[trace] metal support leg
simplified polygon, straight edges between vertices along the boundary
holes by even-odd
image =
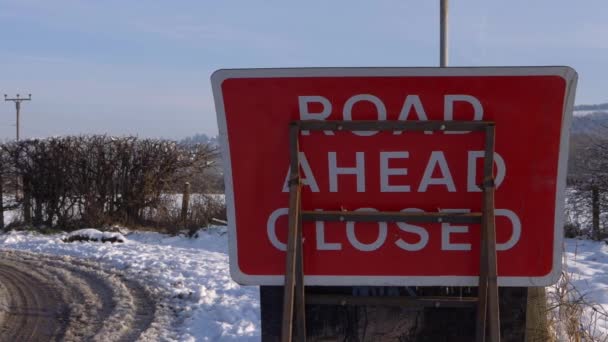
[[[488,336],[490,342],[500,342],[500,328],[497,275],[496,239],[495,220],[495,205],[494,201],[495,187],[493,174],[495,135],[495,125],[490,125],[486,127],[484,165],[483,196],[482,212],[483,216],[482,224],[481,239],[478,313],[477,312],[476,342],[484,342]]]
[[[288,223],[289,227],[288,236],[283,307],[282,328],[282,342],[292,342],[295,296],[298,296],[298,304],[304,301],[303,292],[302,259],[301,214],[301,188],[299,170],[299,157],[298,138],[299,130],[296,125],[290,125],[290,185],[289,214]],[[295,310],[302,311],[297,316],[299,322],[304,319],[303,306],[298,305]],[[298,323],[298,328],[302,328],[304,324]],[[302,331],[298,331],[299,336],[303,336]],[[297,289],[295,289],[299,280],[300,284]]]

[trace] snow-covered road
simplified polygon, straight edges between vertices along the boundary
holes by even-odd
[[[145,289],[136,282],[127,280],[119,273],[109,271],[93,263],[65,256],[53,256],[17,251],[0,251],[0,341],[147,341],[158,336],[162,336],[160,330],[171,325],[172,315],[168,311],[156,306],[157,302]]]

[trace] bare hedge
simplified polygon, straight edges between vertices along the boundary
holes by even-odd
[[[98,135],[94,136],[69,136],[11,142],[0,145],[0,172],[6,203],[0,204],[6,209],[20,209],[23,224],[39,227],[56,227],[68,230],[83,227],[99,227],[116,223],[134,226],[167,226],[176,224],[175,220],[166,214],[169,210],[166,196],[180,191],[185,181],[205,185],[217,183],[217,172],[209,173],[217,157],[217,148],[208,144],[181,145],[173,141],[157,139],[140,139],[136,137],[114,137]],[[207,223],[200,220],[196,222],[178,222],[189,226]],[[210,174],[215,174],[214,179],[204,180]]]

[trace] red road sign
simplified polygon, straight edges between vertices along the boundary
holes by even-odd
[[[228,212],[231,274],[237,282],[245,284],[283,285],[288,200],[287,177],[289,169],[288,125],[291,120],[480,120],[496,122],[496,213],[499,285],[504,286],[542,286],[555,282],[560,275],[564,195],[569,132],[577,75],[573,69],[566,67],[515,67],[511,68],[339,68],[219,70],[212,77],[223,154]],[[456,211],[481,212],[481,192],[478,186],[482,172],[483,132],[307,132],[300,135],[303,210]],[[479,272],[480,226],[448,223],[426,224],[387,223],[311,222],[304,224],[304,271],[307,285],[476,285]]]

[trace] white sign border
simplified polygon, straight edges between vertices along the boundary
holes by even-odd
[[[237,283],[245,285],[284,285],[284,275],[250,275],[241,271],[238,264],[235,205],[234,200],[231,163],[224,104],[221,87],[224,80],[234,78],[359,77],[408,77],[517,76],[560,76],[566,81],[566,94],[563,106],[557,181],[557,193],[555,207],[554,251],[552,269],[547,275],[539,277],[498,277],[498,286],[521,287],[547,286],[555,283],[562,274],[564,208],[568,153],[569,149],[569,131],[571,123],[578,75],[574,69],[566,66],[535,66],[533,67],[459,67],[439,68],[423,67],[419,68],[401,67],[343,68],[287,68],[265,69],[221,69],[214,72],[211,77],[212,88],[216,110],[224,169],[225,191],[228,224],[230,271],[232,277]],[[346,286],[478,286],[478,276],[305,276],[305,285]]]

